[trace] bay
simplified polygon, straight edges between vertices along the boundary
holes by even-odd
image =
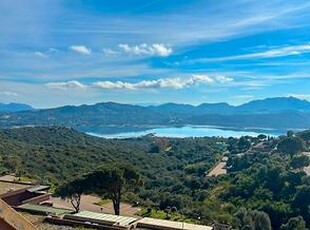
[[[248,135],[251,136],[256,136],[260,134],[263,134],[271,136],[277,136],[281,135],[286,134],[286,130],[266,129],[253,128],[243,129],[238,129],[210,126],[184,126],[180,127],[165,127],[151,128],[143,130],[131,131],[128,128],[128,132],[125,127],[122,131],[118,130],[119,131],[115,133],[107,132],[100,132],[100,129],[93,130],[90,128],[84,128],[82,131],[90,135],[106,138],[116,138],[121,139],[138,137],[150,134],[161,137],[177,137],[181,138],[190,137],[210,137],[214,136],[225,137],[239,137]]]

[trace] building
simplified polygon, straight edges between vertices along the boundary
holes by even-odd
[[[35,230],[36,228],[23,216],[16,211],[19,211],[29,213],[30,216],[39,215],[42,220],[41,223],[53,224],[56,230],[59,225],[63,226],[80,227],[89,227],[93,229],[131,230],[136,229],[151,230],[212,230],[214,227],[186,223],[182,222],[139,217],[121,216],[110,214],[81,210],[79,213],[74,213],[74,211],[69,209],[53,207],[53,203],[50,202],[51,195],[48,191],[50,187],[42,185],[33,186],[27,185],[22,185],[18,183],[1,181],[0,184],[0,230]]]
[[[4,201],[9,205],[13,207],[17,207],[21,205],[26,203],[37,204],[50,199],[51,194],[47,192],[50,187],[48,186],[44,186],[38,185],[40,186],[28,187],[24,188],[7,192],[8,193],[0,194],[0,198]]]
[[[28,230],[36,230],[35,226],[33,225],[26,219],[12,208],[1,199],[0,200],[0,229],[3,230],[21,230],[19,229]]]

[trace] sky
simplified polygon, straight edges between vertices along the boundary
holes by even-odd
[[[68,105],[92,104],[107,101],[135,104],[157,104],[169,102],[192,104],[226,102],[235,105],[262,98],[292,96],[310,101],[310,2],[305,0],[272,0],[266,1],[254,0],[130,0],[0,0],[0,103],[15,102],[26,103],[38,108],[46,108]]]

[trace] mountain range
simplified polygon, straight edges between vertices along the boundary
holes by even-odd
[[[91,127],[112,127],[116,128],[123,127],[129,128],[138,127],[174,126],[191,125],[211,125],[235,128],[265,128],[288,129],[304,129],[310,127],[310,101],[290,97],[280,97],[276,98],[269,98],[261,100],[256,100],[237,106],[233,106],[226,103],[206,103],[196,106],[185,104],[181,104],[169,103],[156,106],[143,106],[106,102],[93,105],[67,106],[57,108],[21,111],[15,112],[2,112],[0,115],[0,127],[7,128],[17,126],[57,125],[77,128],[82,130]]]
[[[305,112],[310,112],[310,102],[306,100],[302,100],[292,97],[279,97],[275,98],[268,98],[261,100],[254,100],[244,104],[237,106],[233,106],[226,103],[204,103],[197,106],[182,104],[169,103],[157,106],[151,107],[158,111],[171,112],[181,113],[202,114],[251,114],[274,113],[286,111]]]
[[[17,112],[22,111],[33,110],[33,109],[30,105],[19,103],[10,103],[4,104],[6,103],[0,103],[0,113],[5,112]]]

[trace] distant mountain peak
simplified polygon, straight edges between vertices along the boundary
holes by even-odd
[[[105,127],[152,127],[166,125],[212,125],[230,127],[244,127],[285,128],[299,128],[310,127],[310,102],[292,97],[279,97],[275,98],[268,98],[261,100],[255,100],[239,106],[233,106],[226,103],[205,103],[197,106],[186,104],[168,103],[157,106],[142,107],[137,105],[123,104],[115,102],[104,102],[91,105],[67,106],[50,109],[43,109],[32,111],[20,111],[32,109],[31,107],[23,105],[13,109],[14,105],[0,105],[0,108],[6,106],[11,106],[10,111],[18,111],[17,113],[13,112],[6,114],[0,116],[0,127],[8,127],[36,125],[59,125],[73,127]]]
[[[310,102],[306,100],[300,99],[293,97],[289,96],[291,97],[281,97],[269,98],[258,100],[254,100],[247,103],[241,105],[237,107],[239,110],[246,111],[256,110],[257,112],[266,111],[310,111]]]
[[[34,108],[27,104],[19,103],[0,103],[0,112],[16,112],[23,111],[34,110]]]

